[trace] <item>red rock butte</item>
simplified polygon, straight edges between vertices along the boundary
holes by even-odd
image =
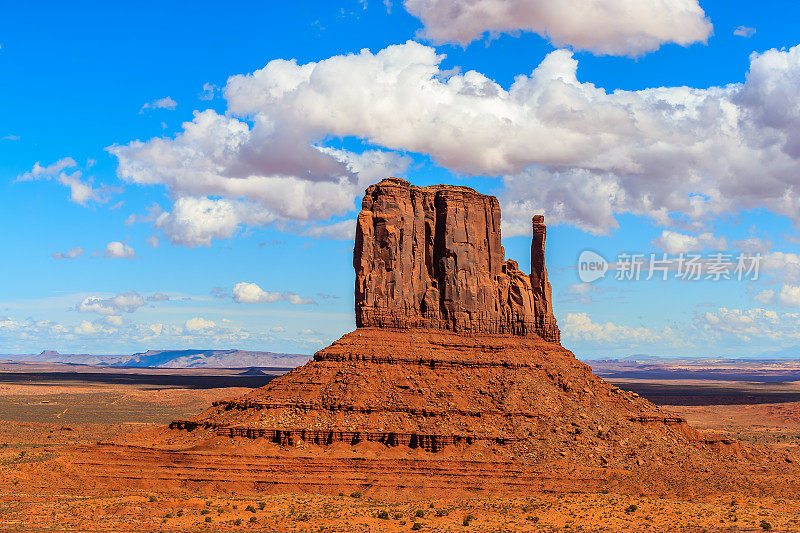
[[[515,261],[506,260],[500,234],[500,211],[497,199],[464,187],[441,185],[420,188],[400,179],[389,178],[367,188],[357,223],[354,252],[356,329],[314,355],[314,360],[241,398],[219,402],[197,419],[172,422],[172,428],[214,430],[218,435],[263,438],[279,444],[320,443],[376,441],[391,446],[409,446],[437,452],[450,445],[470,445],[479,441],[502,445],[541,443],[540,452],[558,452],[573,438],[563,430],[588,425],[601,432],[620,424],[676,429],[683,439],[690,431],[682,420],[665,414],[646,400],[624,393],[593,375],[590,369],[559,344],[560,335],[552,309],[552,297],[544,258],[546,230],[542,216],[534,216],[530,276],[520,271]]]
[[[781,458],[720,436],[704,435],[645,399],[604,382],[561,345],[544,258],[546,232],[542,216],[533,217],[531,275],[524,274],[514,261],[506,260],[501,242],[498,200],[465,187],[445,186],[418,187],[391,177],[367,189],[357,223],[354,252],[356,329],[315,354],[312,361],[241,397],[218,402],[194,419],[174,421],[143,448],[103,448],[104,459],[83,465],[98,468],[97,476],[143,480],[142,465],[149,461],[158,479],[189,480],[216,484],[229,480],[254,486],[306,486],[320,491],[358,484],[365,487],[445,487],[469,490],[590,490],[626,484],[631,491],[647,485],[650,490],[696,491],[700,482],[731,486],[754,483],[746,470],[758,468],[757,460],[780,462]],[[244,471],[239,463],[247,452],[252,455]],[[402,480],[391,474],[403,470]]]
[[[357,326],[446,330],[458,333],[505,333],[522,336],[538,336],[548,341],[559,342],[560,334],[553,314],[551,289],[544,260],[546,229],[542,215],[534,217],[530,275],[523,274],[514,260],[506,260],[501,240],[499,203],[495,197],[483,195],[467,187],[443,186],[417,187],[397,178],[388,178],[367,189],[357,221],[354,254],[354,266],[356,273],[355,308]]]

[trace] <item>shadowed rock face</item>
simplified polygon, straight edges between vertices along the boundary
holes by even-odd
[[[479,194],[471,188],[445,185],[418,187],[396,178],[389,178],[367,188],[357,223],[353,265],[356,271],[355,310],[358,327],[418,328],[478,333],[503,333],[524,336],[539,336],[551,342],[559,342],[560,335],[552,309],[551,289],[544,263],[544,253],[546,229],[542,215],[534,216],[530,277],[520,270],[516,261],[507,260],[501,243],[500,210],[496,197]]]

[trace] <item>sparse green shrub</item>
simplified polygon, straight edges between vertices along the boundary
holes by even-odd
[[[394,513],[392,517],[396,520],[400,520],[402,518],[402,514],[398,513]]]
[[[449,511],[448,511],[445,509],[440,509],[435,511],[435,516],[440,517],[449,515]]]
[[[761,520],[760,524],[759,524],[762,529],[763,530],[767,531],[772,530],[772,527],[770,523],[765,520]]]
[[[210,513],[211,512],[207,509],[202,509],[200,512],[201,515],[206,515]]]
[[[435,507],[433,503],[430,503],[429,506],[429,508],[433,508]]]
[[[299,521],[308,521],[310,518],[309,514],[307,513],[301,513],[295,518]]]
[[[463,518],[462,523],[463,526],[469,526],[470,524],[475,518],[471,513]]]
[[[254,516],[251,516],[249,520],[250,523],[255,523],[259,520]]]
[[[350,497],[351,496],[353,498],[360,498],[362,497],[362,493],[359,491],[358,491],[351,493]]]
[[[601,490],[601,493],[604,494],[609,494],[609,490],[604,488],[604,489]]]
[[[412,525],[411,530],[414,531],[418,531],[422,529],[422,524],[417,522],[416,522]]]
[[[422,510],[417,510],[414,516],[418,518],[420,518],[424,517],[424,511]]]
[[[208,508],[209,507],[212,505],[212,501],[206,501],[205,504]]]
[[[151,502],[156,502],[157,500],[157,498],[155,496],[151,495],[148,497],[148,501]]]
[[[165,518],[169,519],[174,517],[173,516],[171,513],[167,513],[165,516]]]
[[[634,504],[630,504],[625,510],[626,513],[630,514],[634,512],[638,509],[638,506]]]
[[[256,511],[255,507],[252,505],[248,505],[245,509],[245,511],[249,511],[250,512],[255,513]]]
[[[262,510],[266,507],[266,503],[262,501],[257,503],[260,510]]]
[[[234,519],[234,523],[236,526],[240,526],[242,523],[242,519],[238,518],[235,521]]]
[[[377,514],[377,518],[382,519],[388,519],[389,517],[389,515],[387,511],[386,510],[382,510]]]
[[[178,517],[182,517],[184,515],[184,511],[181,509],[182,510],[178,510],[176,514]]]
[[[210,523],[212,522],[212,518],[210,517],[206,517],[205,520],[206,523]]]

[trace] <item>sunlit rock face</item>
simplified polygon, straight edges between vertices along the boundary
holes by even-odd
[[[503,333],[524,336],[539,336],[551,342],[560,342],[560,333],[553,313],[551,290],[544,259],[546,229],[542,215],[534,217],[530,276],[521,271],[516,261],[506,259],[501,239],[499,203],[495,197],[481,194],[467,187],[440,185],[419,188],[397,178],[389,178],[367,188],[357,223],[354,256],[356,275],[355,301],[356,321],[359,327],[419,328],[469,333]]]

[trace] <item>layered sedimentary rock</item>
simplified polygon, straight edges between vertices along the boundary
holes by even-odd
[[[252,438],[283,445],[376,442],[392,447],[405,446],[435,453],[449,447],[469,446],[481,442],[547,458],[555,453],[587,453],[586,461],[601,465],[620,457],[638,457],[643,442],[652,442],[660,455],[672,443],[690,447],[696,437],[683,420],[669,416],[648,401],[609,385],[560,345],[544,258],[546,231],[542,216],[533,217],[530,276],[523,273],[514,261],[505,259],[500,233],[500,213],[497,200],[464,187],[441,186],[417,187],[392,177],[368,188],[358,220],[354,257],[356,276],[355,306],[358,328],[314,355],[314,360],[239,399],[220,402],[195,419],[174,421],[171,428],[218,438]]]
[[[592,374],[591,370],[560,345],[539,338],[502,334],[465,335],[444,330],[406,329],[364,327],[348,334],[316,354],[311,362],[242,397],[219,402],[197,419],[172,422],[173,429],[209,431],[221,437],[250,437],[283,445],[344,443],[377,442],[390,446],[406,446],[436,453],[452,445],[466,446],[481,442],[548,456],[585,449],[593,454],[592,464],[604,464],[622,449],[638,446],[644,436],[663,453],[670,443],[689,444],[694,434],[681,418],[671,417],[643,398],[617,389]]]
[[[356,272],[355,306],[357,326],[364,327],[419,328],[469,333],[496,333],[538,337],[559,343],[560,335],[552,309],[552,296],[544,261],[546,231],[542,215],[534,217],[530,276],[521,271],[516,261],[506,259],[501,239],[499,203],[495,197],[483,195],[467,187],[443,186],[417,187],[397,178],[390,178],[368,188],[357,220],[354,265]]]

